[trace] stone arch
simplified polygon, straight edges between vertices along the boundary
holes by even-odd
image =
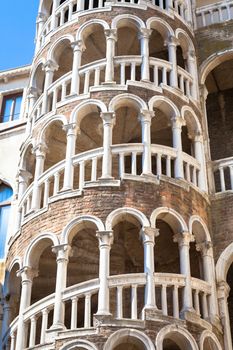
[[[135,95],[129,93],[125,93],[116,96],[110,101],[109,106],[109,110],[110,112],[114,112],[117,108],[121,107],[122,104],[126,101],[128,105],[130,105],[134,107],[140,111],[141,109],[146,110],[148,110],[148,106],[147,106],[146,102],[139,97]]]
[[[15,267],[17,264],[19,267],[19,271],[22,267],[22,261],[21,257],[17,256],[11,261],[10,265],[6,268],[5,275],[4,283],[3,288],[3,294],[5,295],[9,293],[11,285],[9,285],[9,281],[10,275],[12,271]]]
[[[194,215],[190,217],[189,222],[189,232],[193,232],[195,224],[197,223],[199,226],[199,228],[201,231],[199,235],[200,236],[195,238],[200,241],[200,240],[208,242],[211,242],[212,240],[208,229],[206,224],[202,218],[196,215]]]
[[[141,344],[145,347],[146,350],[153,350],[154,346],[152,342],[149,337],[142,332],[135,329],[123,329],[117,331],[110,336],[104,346],[103,350],[113,350],[114,348],[122,343],[122,341],[127,340],[127,342],[130,338],[135,339]]]
[[[166,207],[158,207],[160,208],[156,208],[152,213],[150,219],[151,225],[154,229],[156,226],[156,219],[160,216],[162,215],[162,219],[169,225],[175,229],[178,231],[176,232],[187,232],[188,230],[188,228],[184,220],[180,214],[173,209]]]
[[[51,118],[51,117],[46,120],[45,121],[44,125],[42,126],[39,134],[38,137],[37,143],[43,143],[45,140],[44,141],[46,129],[53,123],[57,121],[60,121],[63,125],[67,125],[68,123],[66,117],[63,115],[56,115]]]
[[[178,40],[185,53],[187,53],[189,51],[195,51],[195,48],[193,43],[191,39],[185,31],[180,28],[178,28],[175,32],[175,36]]]
[[[92,215],[83,215],[75,218],[67,224],[62,233],[61,238],[61,243],[64,244],[70,244],[68,243],[72,240],[73,230],[77,228],[77,227],[81,227],[82,228],[88,225],[88,224],[95,225],[98,231],[104,231],[105,229],[105,227],[102,221],[98,218]]]
[[[221,254],[217,262],[216,267],[216,274],[217,282],[227,281],[226,280],[227,276],[227,273],[230,267],[233,262],[233,243],[231,243]]]
[[[161,96],[153,96],[149,101],[148,106],[149,104],[149,110],[153,112],[153,108],[157,108],[161,109],[166,115],[169,112],[171,112],[171,117],[173,117],[175,118],[180,116],[180,113],[178,109],[174,103],[170,101],[167,97]]]
[[[229,60],[233,59],[233,49],[227,49],[229,50],[220,51],[211,55],[201,64],[200,69],[200,82],[202,85],[205,84],[206,79],[209,73],[215,68],[222,63]]]
[[[30,81],[29,86],[32,87],[37,88],[37,86],[35,86],[35,75],[37,71],[39,66],[42,66],[43,67],[46,61],[44,57],[42,57],[33,67],[32,72],[31,70]]]
[[[173,339],[174,339],[178,346],[181,346],[181,349],[190,350],[198,350],[198,346],[195,340],[191,334],[185,329],[179,326],[175,325],[170,325],[163,327],[159,332],[156,337],[155,345],[157,350],[163,350],[163,343],[166,338]]]
[[[214,343],[214,348],[211,347],[211,350],[222,350],[222,348],[218,339],[215,334],[214,334],[210,331],[206,330],[202,332],[199,342],[200,348],[200,350],[205,350],[204,345],[205,340],[209,338],[211,339],[212,343],[213,345]]]
[[[120,22],[122,22],[123,25],[128,24],[135,26],[139,29],[146,28],[145,23],[138,17],[133,15],[127,14],[124,14],[116,16],[114,19],[113,19],[111,28],[114,29],[120,28],[119,27]]]
[[[25,267],[29,266],[30,267],[36,267],[38,264],[40,256],[41,251],[44,249],[52,242],[52,245],[55,246],[59,245],[59,239],[54,233],[46,232],[48,233],[43,233],[34,238],[30,244],[27,248],[25,252],[23,263],[24,268]]]
[[[82,102],[77,106],[74,109],[71,113],[70,118],[70,123],[74,123],[78,125],[79,126],[83,117],[87,114],[87,113],[92,112],[93,106],[94,106],[100,109],[101,112],[107,112],[107,108],[105,104],[101,101],[93,99],[89,99],[89,100]],[[79,114],[80,112],[80,116]]]
[[[169,38],[169,36],[174,36],[174,32],[170,25],[167,22],[160,18],[156,17],[152,17],[148,19],[146,23],[146,27],[149,29],[153,29],[153,25],[155,24],[155,28],[162,36],[164,40],[168,40]]]
[[[23,168],[25,161],[25,156],[27,152],[29,147],[34,148],[36,144],[36,142],[35,138],[34,138],[27,140],[22,146],[20,154],[19,168]]]
[[[113,226],[120,220],[122,220],[122,218],[127,217],[131,215],[133,217],[138,221],[139,221],[143,228],[144,227],[149,227],[150,225],[149,221],[145,215],[140,211],[134,208],[124,207],[122,208],[120,208],[116,209],[110,213],[106,219],[106,230],[112,230]]]
[[[51,1],[53,0],[41,0],[39,6],[39,8],[38,13],[42,13],[46,15],[48,17],[50,14],[50,9],[53,2]]]
[[[105,30],[109,29],[109,25],[106,21],[98,19],[94,19],[96,20],[90,20],[81,25],[78,30],[76,34],[76,40],[85,40],[85,36],[84,34],[87,29],[88,34],[90,34],[91,30],[88,30],[88,27],[92,28],[90,27],[97,24],[98,24],[102,26],[104,30]]]
[[[96,346],[87,340],[81,340],[81,339],[79,340],[71,341],[67,343],[63,346],[62,346],[60,350],[78,350],[76,349],[85,350],[83,349],[90,350],[98,350]]]
[[[181,116],[182,118],[185,122],[189,130],[194,134],[200,134],[202,133],[202,129],[201,124],[197,116],[191,107],[187,106],[183,106],[181,110]]]
[[[71,34],[67,34],[57,39],[51,46],[48,52],[47,59],[47,60],[51,60],[56,62],[54,55],[55,52],[57,47],[65,41],[69,41],[70,43],[74,42],[74,38]]]

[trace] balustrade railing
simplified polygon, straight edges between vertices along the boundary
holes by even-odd
[[[37,210],[46,208],[51,200],[56,200],[56,196],[67,193],[67,188],[63,192],[65,173],[66,161],[63,160],[47,170],[35,181],[28,187],[19,202],[19,226],[27,218],[29,214],[33,213]],[[74,194],[81,191],[85,187],[98,180],[102,175],[103,148],[98,148],[73,156],[72,161],[73,175],[70,186],[70,191],[75,191]],[[111,146],[112,160],[112,174],[115,179],[122,179],[128,176],[140,176],[143,171],[143,144],[121,144]],[[156,176],[166,176],[170,178],[176,178],[175,161],[177,157],[177,150],[167,146],[151,144],[151,151],[152,174]],[[199,187],[199,180],[200,164],[195,158],[183,152],[182,157],[184,172],[184,178],[187,182]]]
[[[143,307],[144,309],[144,292],[146,284],[146,274],[142,273],[109,276],[108,281],[110,296],[110,311],[115,319],[139,320],[144,318]],[[62,301],[64,304],[65,321],[67,330],[84,329],[89,329],[93,327],[93,315],[97,312],[99,284],[99,279],[94,279],[71,286],[64,290],[62,296]],[[23,318],[26,344],[26,348],[45,344],[46,340],[46,330],[50,328],[52,324],[55,298],[55,294],[51,294],[30,306],[24,311]],[[182,309],[182,295],[185,284],[185,275],[166,273],[154,273],[154,284],[156,299],[156,304],[162,315],[180,318],[180,313]],[[196,313],[201,317],[208,320],[210,307],[208,298],[211,292],[211,286],[206,282],[195,278],[191,278],[191,285],[193,298],[193,302]],[[18,317],[11,324],[3,339],[4,344],[10,343],[10,350],[15,350],[15,342],[17,334]]]
[[[233,1],[222,1],[224,2],[219,2],[201,7],[196,9],[196,16],[197,28],[200,28],[214,24],[224,22],[233,19]]]
[[[214,161],[212,163],[213,170],[215,183],[215,191],[218,192],[224,192],[228,190],[233,190],[233,157],[228,157],[230,158],[225,158],[220,160]]]
[[[55,29],[60,27],[74,18],[75,14],[85,11],[95,10],[100,9],[104,9],[107,5],[108,9],[111,2],[111,6],[141,6],[143,7],[152,5],[169,12],[172,11],[177,15],[179,15],[182,19],[188,23],[190,22],[190,15],[188,9],[188,3],[183,0],[121,0],[110,1],[104,0],[90,0],[86,1],[72,0],[66,0],[56,9],[54,14],[49,17],[44,24],[38,36],[39,46],[40,47],[45,43],[46,37],[51,31]]]
[[[77,91],[71,92],[72,72],[68,72],[50,85],[47,91],[42,94],[36,102],[32,109],[31,113],[34,117],[35,121],[39,119],[42,113],[42,106],[44,93],[47,93],[46,112],[48,112],[56,110],[58,103],[66,101],[66,99],[70,97],[72,93],[82,96],[89,93],[92,87],[101,86],[105,81],[106,58],[87,64],[80,67],[77,73]],[[141,70],[142,60],[141,56],[119,56],[114,58],[114,80],[117,84],[126,85],[127,81],[136,82],[140,82],[142,78]],[[147,82],[152,84],[153,87],[159,87],[161,84],[164,85],[170,86],[170,76],[172,68],[172,64],[169,62],[161,59],[153,58],[149,58],[149,63],[150,75]],[[186,71],[180,67],[178,67],[178,87],[182,92],[183,94],[189,98],[194,96],[194,90],[195,86],[193,81],[193,77]]]

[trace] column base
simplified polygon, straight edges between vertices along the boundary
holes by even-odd
[[[50,327],[50,329],[47,329],[45,335],[45,341],[49,343],[49,342],[53,342],[56,337],[57,337],[59,332],[66,330],[66,329],[65,325],[61,323],[62,324],[55,324]]]
[[[102,82],[101,85],[116,85],[116,81],[104,81],[106,82]]]

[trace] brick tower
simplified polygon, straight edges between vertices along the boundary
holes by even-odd
[[[38,13],[35,54],[31,69],[24,113],[27,123],[24,142],[21,146],[17,180],[18,184],[14,200],[14,231],[8,243],[4,291],[3,350],[41,349],[46,350],[231,350],[230,322],[227,307],[227,287],[216,278],[215,265],[219,256],[213,248],[214,238],[213,217],[220,215],[218,203],[212,208],[212,197],[215,193],[214,181],[223,193],[231,180],[224,173],[224,164],[214,163],[215,179],[210,164],[204,81],[199,83],[198,70],[199,44],[195,30],[205,16],[204,11],[196,24],[190,0],[41,0]],[[223,257],[218,264],[219,276],[223,271]],[[214,94],[213,82],[207,78]],[[211,69],[203,73],[207,77]]]

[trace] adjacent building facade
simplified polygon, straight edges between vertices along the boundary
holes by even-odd
[[[233,120],[233,2],[222,2],[178,0],[41,0],[37,17],[35,54],[32,65],[0,72],[0,249],[2,284],[2,350],[40,349],[56,350],[232,350],[233,298]]]

